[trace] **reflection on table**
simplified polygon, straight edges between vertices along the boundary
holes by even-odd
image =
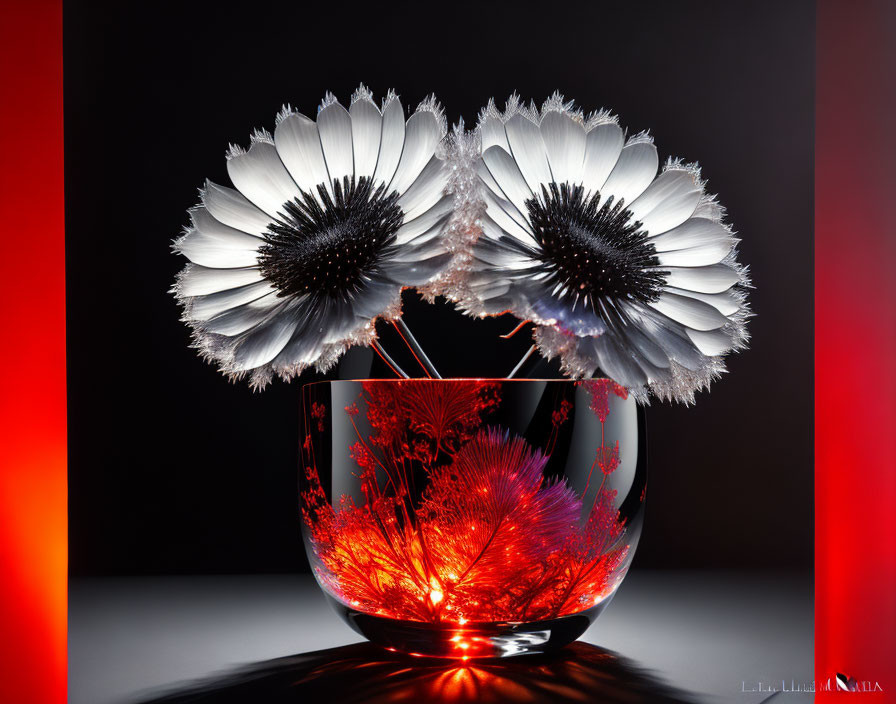
[[[614,653],[583,642],[577,642],[554,653],[513,658],[455,661],[406,656],[384,650],[370,643],[361,643],[261,662],[160,697],[144,700],[144,704],[229,703],[278,704],[282,702],[312,702],[384,704],[398,702],[555,702],[693,702],[687,694],[668,685]]]

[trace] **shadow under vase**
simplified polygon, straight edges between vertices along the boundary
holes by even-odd
[[[688,693],[669,685],[628,659],[591,644],[576,642],[558,650],[515,657],[468,660],[414,657],[383,649],[371,643],[361,643],[255,663],[185,687],[142,700],[140,704],[277,704],[326,701],[332,704],[384,704],[399,701],[460,703],[484,703],[549,701],[563,703],[605,702],[648,703],[692,703],[700,701]]]

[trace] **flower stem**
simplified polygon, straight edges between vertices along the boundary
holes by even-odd
[[[392,322],[399,334],[410,349],[414,357],[424,370],[429,377],[438,379],[442,378],[402,318],[398,318]]]
[[[381,358],[397,376],[407,379],[409,375],[403,371],[399,365],[395,362],[382,346],[378,340],[374,340],[372,344],[373,348]]]
[[[499,337],[503,339],[511,339],[515,335],[522,329],[532,321],[524,320],[517,325],[512,331]]]
[[[532,345],[510,373],[508,375],[506,378],[509,379],[514,378],[515,376],[521,369],[527,361],[533,354],[536,350],[536,346]]]

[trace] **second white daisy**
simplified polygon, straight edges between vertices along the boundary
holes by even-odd
[[[524,106],[512,95],[502,113],[492,101],[481,114],[478,129],[482,156],[478,165],[484,209],[480,235],[462,268],[452,273],[452,295],[470,315],[492,315],[508,312],[535,324],[535,343],[545,357],[560,356],[565,371],[575,377],[591,376],[599,370],[624,385],[644,401],[648,389],[661,397],[688,401],[724,369],[723,355],[746,344],[745,320],[749,313],[745,302],[746,270],[736,262],[736,238],[723,220],[724,211],[704,189],[698,167],[670,159],[660,173],[658,155],[652,139],[645,132],[626,139],[615,117],[603,111],[586,116],[556,94],[539,109]]]

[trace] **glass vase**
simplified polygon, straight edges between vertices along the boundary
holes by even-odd
[[[412,379],[318,382],[303,387],[301,502],[303,536],[312,571],[332,606],[353,629],[378,645],[411,654],[463,658],[504,656],[543,651],[566,645],[580,636],[608,604],[629,567],[639,536],[647,487],[642,414],[624,388],[607,379],[569,380]]]

